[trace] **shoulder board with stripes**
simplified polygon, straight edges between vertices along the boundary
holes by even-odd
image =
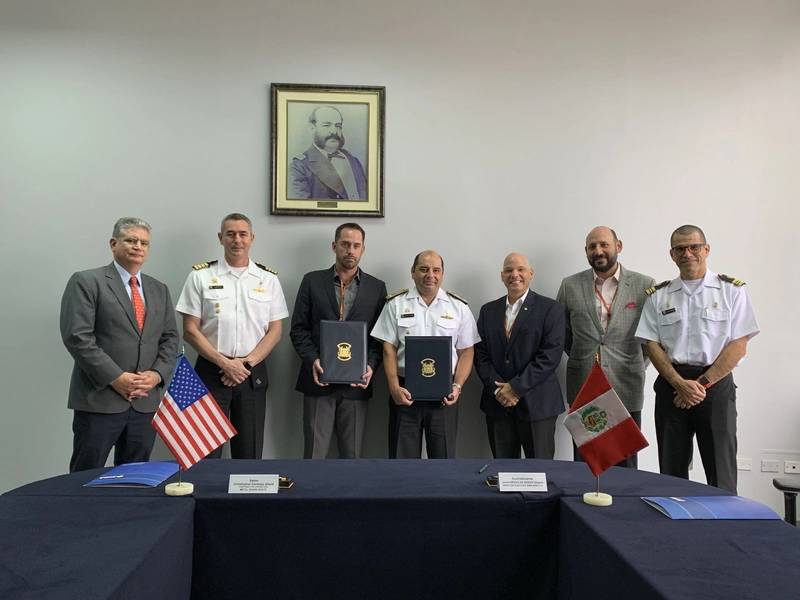
[[[389,301],[398,296],[399,296],[408,292],[408,288],[405,288],[398,290],[391,293],[386,296],[386,301]]]
[[[198,263],[192,266],[193,270],[202,270],[210,267],[218,262],[217,260],[213,260],[211,261]]]
[[[271,273],[275,275],[279,275],[277,271],[257,262],[256,261],[256,266],[263,270],[264,270]]]
[[[449,290],[447,290],[447,294],[455,299],[460,301],[466,305],[468,305],[468,303],[466,300],[455,293]]]
[[[745,285],[745,281],[723,274],[719,274],[718,276],[720,280],[730,283],[738,287]]]
[[[655,285],[650,287],[645,290],[645,294],[649,296],[653,294],[657,290],[662,288],[669,284],[671,282],[668,280]]]

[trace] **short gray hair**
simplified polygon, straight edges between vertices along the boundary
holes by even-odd
[[[222,219],[220,227],[220,232],[224,233],[225,228],[224,227],[225,222],[230,221],[243,221],[247,223],[252,233],[253,228],[251,220],[246,215],[237,212],[233,212],[228,214]]]
[[[118,219],[114,225],[112,233],[112,238],[119,239],[124,235],[124,232],[132,228],[139,228],[147,230],[149,234],[151,232],[151,228],[150,224],[140,218],[132,217],[123,217]]]

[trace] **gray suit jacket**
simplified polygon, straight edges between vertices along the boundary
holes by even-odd
[[[124,412],[132,405],[109,385],[124,372],[155,370],[161,375],[162,383],[151,390],[148,396],[136,399],[132,404],[136,411],[146,413],[155,411],[174,370],[178,346],[178,335],[173,306],[167,286],[142,273],[142,287],[146,308],[146,316],[143,331],[139,331],[134,314],[132,304],[117,270],[112,263],[107,266],[75,273],[68,282],[61,301],[60,328],[63,342],[75,361],[70,383],[68,405],[70,409],[107,414]]]
[[[635,338],[635,333],[646,297],[645,290],[656,282],[651,277],[628,270],[621,266],[619,287],[611,308],[611,318],[606,333],[602,330],[595,305],[594,276],[592,268],[563,279],[556,299],[566,308],[567,320],[565,350],[569,357],[566,374],[567,400],[571,404],[588,375],[595,359],[595,354],[599,352],[602,368],[628,411],[641,411],[644,399],[643,392],[646,366],[642,346]]]

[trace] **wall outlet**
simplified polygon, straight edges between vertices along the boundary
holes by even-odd
[[[761,472],[772,473],[780,473],[780,461],[776,460],[770,460],[762,459],[761,464]]]
[[[740,471],[748,471],[752,470],[752,458],[737,458],[737,469]]]
[[[788,461],[788,460],[784,462],[784,473],[789,474],[800,474],[800,461]]]

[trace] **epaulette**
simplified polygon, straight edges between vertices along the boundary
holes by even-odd
[[[192,266],[193,270],[202,270],[210,267],[218,262],[217,260],[212,260],[214,261],[204,262],[198,263]]]
[[[391,293],[386,296],[386,301],[389,301],[396,297],[406,293],[408,292],[408,288],[404,288]]]
[[[655,285],[650,287],[645,290],[645,294],[648,296],[652,295],[656,291],[668,285],[671,282],[668,280]]]
[[[301,153],[294,156],[293,155],[293,160],[298,160],[302,161],[302,160],[306,159],[306,157],[305,153]]]
[[[447,294],[452,297],[460,301],[466,305],[468,305],[468,303],[466,300],[455,293],[449,290],[447,290]]]
[[[256,261],[256,266],[263,270],[264,270],[273,274],[277,276],[278,272],[270,268],[269,268],[264,265],[257,262]]]
[[[719,274],[718,276],[720,280],[730,283],[738,287],[745,285],[745,281],[723,274]]]

